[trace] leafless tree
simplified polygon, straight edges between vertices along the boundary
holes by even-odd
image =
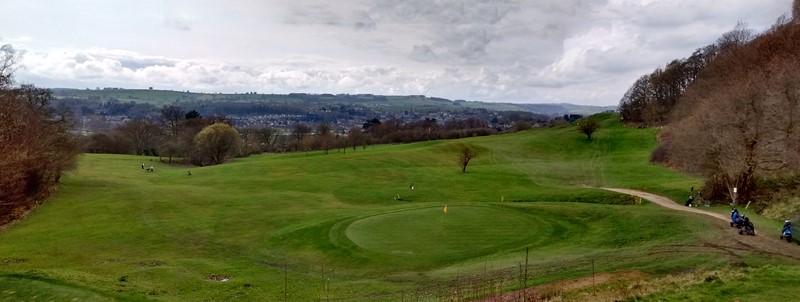
[[[577,127],[580,132],[587,136],[587,140],[591,140],[592,134],[596,132],[601,126],[599,122],[598,122],[596,118],[590,116],[582,119],[578,121]]]
[[[460,143],[457,147],[458,153],[459,151],[459,156],[458,161],[462,169],[462,173],[466,173],[467,167],[471,160],[472,160],[478,156],[479,151],[477,147],[471,144],[465,143]]]
[[[9,44],[4,45],[0,46],[0,87],[9,87],[12,85],[13,75],[14,72],[18,66],[18,56],[15,49]]]
[[[326,153],[324,154],[328,154],[329,150],[334,146],[335,142],[335,138],[331,132],[331,128],[329,124],[325,123],[318,124],[317,130],[316,141],[316,145]]]
[[[142,119],[131,121],[119,127],[118,130],[119,131],[128,137],[133,146],[135,154],[140,155],[149,154],[149,150],[158,146],[158,139],[162,136],[161,128],[148,120]]]
[[[181,126],[186,114],[181,107],[171,105],[162,107],[161,112],[160,120],[165,127],[168,133],[173,137],[177,137]]]
[[[357,127],[353,127],[348,130],[347,137],[347,142],[350,147],[352,147],[353,151],[355,151],[357,147],[358,146],[364,144],[365,138],[366,140],[364,133],[363,133],[361,128]]]
[[[711,187],[728,190],[727,195],[733,197],[733,188],[737,188],[738,200],[748,200],[758,177],[769,177],[800,168],[798,157],[798,140],[800,112],[800,59],[796,55],[800,50],[800,29],[796,26],[775,29],[773,33],[757,38],[747,45],[731,50],[714,61],[704,73],[703,78],[690,88],[673,113],[673,121],[668,128],[673,140],[668,147],[671,160],[688,170],[705,176]]]
[[[792,14],[793,18],[792,20],[794,24],[800,24],[800,0],[795,0],[793,4]]]
[[[16,219],[22,213],[44,199],[59,180],[63,171],[73,168],[78,151],[77,140],[70,133],[71,123],[69,114],[56,112],[48,106],[53,97],[50,91],[30,85],[23,85],[19,87],[13,87],[13,72],[16,67],[17,56],[13,49],[7,45],[0,48],[0,122],[0,184],[0,225]]]
[[[298,123],[293,126],[291,134],[293,138],[294,142],[294,151],[300,151],[303,149],[304,141],[305,137],[311,132],[311,127],[303,123]]]
[[[725,52],[735,48],[740,47],[746,44],[752,40],[755,36],[753,30],[748,27],[747,22],[739,21],[734,28],[730,31],[725,33],[717,40],[716,45],[718,45],[721,51]]]

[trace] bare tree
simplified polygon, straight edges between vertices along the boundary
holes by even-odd
[[[294,140],[294,151],[301,151],[304,144],[304,139],[311,131],[311,127],[303,123],[298,123],[293,126],[291,134]]]
[[[16,219],[21,214],[43,200],[59,180],[63,171],[73,168],[78,151],[77,140],[70,134],[71,120],[68,114],[56,112],[48,106],[52,99],[52,92],[30,85],[23,85],[17,88],[11,86],[13,82],[13,72],[16,67],[16,53],[9,45],[0,47],[0,122],[0,184],[0,225]]]
[[[326,152],[324,154],[328,154],[329,150],[334,147],[335,139],[331,132],[331,127],[326,123],[321,123],[317,128],[317,134],[316,138],[318,147]]]
[[[793,17],[792,22],[795,24],[800,24],[800,0],[795,0],[793,4],[792,15]]]
[[[730,31],[725,33],[717,40],[716,44],[719,46],[720,50],[724,52],[744,45],[751,41],[755,36],[753,30],[748,27],[747,22],[739,21],[734,28]]]
[[[279,130],[274,128],[268,127],[264,127],[256,130],[256,134],[259,138],[258,140],[261,145],[261,152],[273,152],[275,147],[278,140],[282,135],[281,135]]]
[[[180,127],[186,115],[186,113],[180,106],[162,106],[160,120],[164,125],[168,132],[172,137],[177,137],[180,130]]]
[[[140,119],[138,120],[131,121],[119,127],[118,130],[129,138],[133,146],[135,154],[140,155],[146,155],[151,154],[149,150],[155,148],[158,144],[158,140],[161,136],[161,128],[148,120]]]
[[[357,147],[358,146],[364,144],[365,138],[366,140],[364,133],[363,133],[361,128],[357,127],[353,127],[348,130],[347,137],[347,142],[350,147],[352,147],[353,151],[355,151]]]
[[[9,88],[12,84],[13,74],[16,69],[18,65],[18,57],[15,49],[9,44],[4,45],[0,46],[0,87],[4,87]]]
[[[722,194],[734,197],[733,188],[738,188],[736,199],[744,201],[749,199],[759,177],[771,177],[800,169],[798,143],[800,104],[800,60],[796,55],[800,50],[800,30],[796,27],[780,27],[770,34],[755,39],[748,45],[731,50],[714,61],[704,73],[703,77],[689,89],[672,116],[673,121],[667,129],[673,138],[668,148],[671,160],[689,171],[706,176],[708,187],[716,188],[714,194]],[[718,188],[729,192],[715,192]]]
[[[579,131],[587,136],[587,140],[591,140],[592,134],[598,130],[601,126],[597,119],[593,117],[587,117],[578,121],[577,127]]]
[[[471,144],[465,143],[460,143],[457,147],[458,153],[459,151],[459,156],[458,161],[462,169],[462,173],[466,173],[467,167],[471,160],[479,156],[479,151],[477,147]]]

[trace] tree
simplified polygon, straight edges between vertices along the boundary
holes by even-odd
[[[459,159],[458,161],[462,169],[462,173],[466,173],[467,167],[471,160],[477,157],[479,152],[478,148],[471,144],[465,143],[461,143],[457,145],[457,149],[459,153]]]
[[[672,115],[672,121],[667,129],[672,138],[667,146],[670,162],[688,171],[705,177],[708,191],[704,196],[723,196],[734,197],[733,188],[737,189],[736,200],[749,201],[757,179],[775,177],[800,170],[799,147],[800,131],[800,61],[796,54],[800,52],[800,26],[783,26],[773,28],[768,34],[758,37],[746,45],[733,48],[722,54],[707,67],[702,76],[687,92]]]
[[[591,135],[595,132],[601,127],[600,124],[595,117],[590,116],[582,119],[578,121],[578,125],[577,126],[579,131],[587,136],[587,140],[591,140]]]
[[[298,123],[293,126],[291,134],[294,140],[294,151],[300,151],[304,146],[304,139],[311,131],[311,127],[303,123]]]
[[[199,119],[203,117],[195,110],[191,110],[185,114],[185,119],[188,120],[195,119]]]
[[[793,4],[792,15],[793,18],[792,21],[795,24],[800,24],[800,0],[795,0]]]
[[[181,107],[177,106],[164,106],[161,110],[161,115],[160,119],[170,135],[173,137],[177,137],[178,133],[179,133],[182,120],[187,116]]]
[[[100,132],[92,134],[86,139],[85,148],[86,151],[92,153],[125,154],[129,152],[131,143],[127,137],[118,131],[111,131],[107,132]]]
[[[66,112],[58,112],[47,105],[53,100],[51,91],[30,85],[13,86],[13,73],[16,67],[16,53],[11,46],[5,45],[0,48],[0,122],[0,184],[0,226],[15,219],[49,195],[54,185],[59,182],[62,172],[74,167],[76,157],[79,151],[77,140],[70,133],[72,125],[71,115]]]
[[[335,139],[331,132],[331,127],[326,123],[321,123],[317,128],[317,144],[321,149],[325,151],[325,154],[328,154],[329,151],[333,146],[335,142]]]
[[[158,140],[161,136],[161,128],[148,120],[142,119],[137,120],[131,121],[117,128],[121,133],[128,137],[133,146],[135,155],[155,155],[157,154],[151,154],[150,150],[158,146]]]
[[[235,152],[240,144],[240,137],[237,131],[230,125],[223,123],[215,123],[204,128],[196,135],[194,140],[197,151],[202,158],[204,163],[207,161],[212,164],[220,164],[224,162],[227,156]]]
[[[355,151],[357,147],[358,146],[364,144],[364,142],[366,138],[361,128],[357,127],[354,126],[348,130],[347,137],[347,142],[350,147],[352,147],[353,151]]]
[[[261,148],[262,152],[273,152],[279,137],[282,137],[280,130],[273,128],[267,127],[257,129],[255,134],[257,135],[259,143],[261,144]]]
[[[12,84],[13,77],[13,73],[17,67],[18,55],[17,57],[16,51],[10,44],[6,44],[1,46],[0,47],[0,88],[5,90],[9,89]]]
[[[527,130],[531,129],[532,125],[527,121],[523,120],[518,120],[513,123],[512,130],[514,132],[518,132]]]
[[[732,50],[745,45],[752,40],[755,36],[752,29],[749,29],[747,24],[739,20],[733,30],[725,33],[718,39],[716,43],[723,52]]]

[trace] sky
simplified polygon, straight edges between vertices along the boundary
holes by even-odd
[[[107,87],[167,89],[197,92],[324,93],[419,95],[474,101],[523,103],[568,103],[588,105],[615,105],[635,79],[674,59],[687,57],[696,49],[710,44],[742,20],[759,33],[769,27],[778,17],[791,11],[792,0],[409,0],[186,0],[137,1],[79,0],[0,0],[0,44],[11,44],[18,53],[22,67],[15,74],[17,82],[52,88],[86,88]]]

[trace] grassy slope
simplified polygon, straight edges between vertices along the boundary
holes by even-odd
[[[699,252],[681,257],[655,252],[665,246],[721,237],[704,217],[672,212],[650,204],[635,206],[631,198],[584,186],[611,186],[637,188],[679,198],[698,180],[646,163],[655,141],[653,129],[624,129],[609,115],[602,129],[589,142],[571,126],[466,140],[488,150],[469,166],[467,175],[460,173],[451,141],[373,147],[348,153],[309,153],[257,156],[214,167],[191,168],[192,176],[186,176],[187,167],[168,166],[153,160],[157,173],[144,173],[139,167],[143,160],[150,166],[150,158],[112,155],[83,155],[78,170],[66,176],[58,194],[23,221],[0,233],[0,299],[19,300],[38,292],[84,300],[120,299],[209,300],[251,299],[258,300],[283,300],[284,268],[288,273],[288,292],[291,300],[310,300],[321,296],[321,269],[325,270],[330,296],[358,300],[396,300],[399,292],[413,291],[421,283],[445,282],[454,276],[515,268],[524,256],[525,247],[531,247],[531,285],[585,274],[592,258],[600,271],[636,269],[654,274],[693,267],[718,267],[731,260],[713,252]],[[231,275],[230,282],[209,282],[210,275]],[[440,212],[445,203],[449,208],[444,224]]]

